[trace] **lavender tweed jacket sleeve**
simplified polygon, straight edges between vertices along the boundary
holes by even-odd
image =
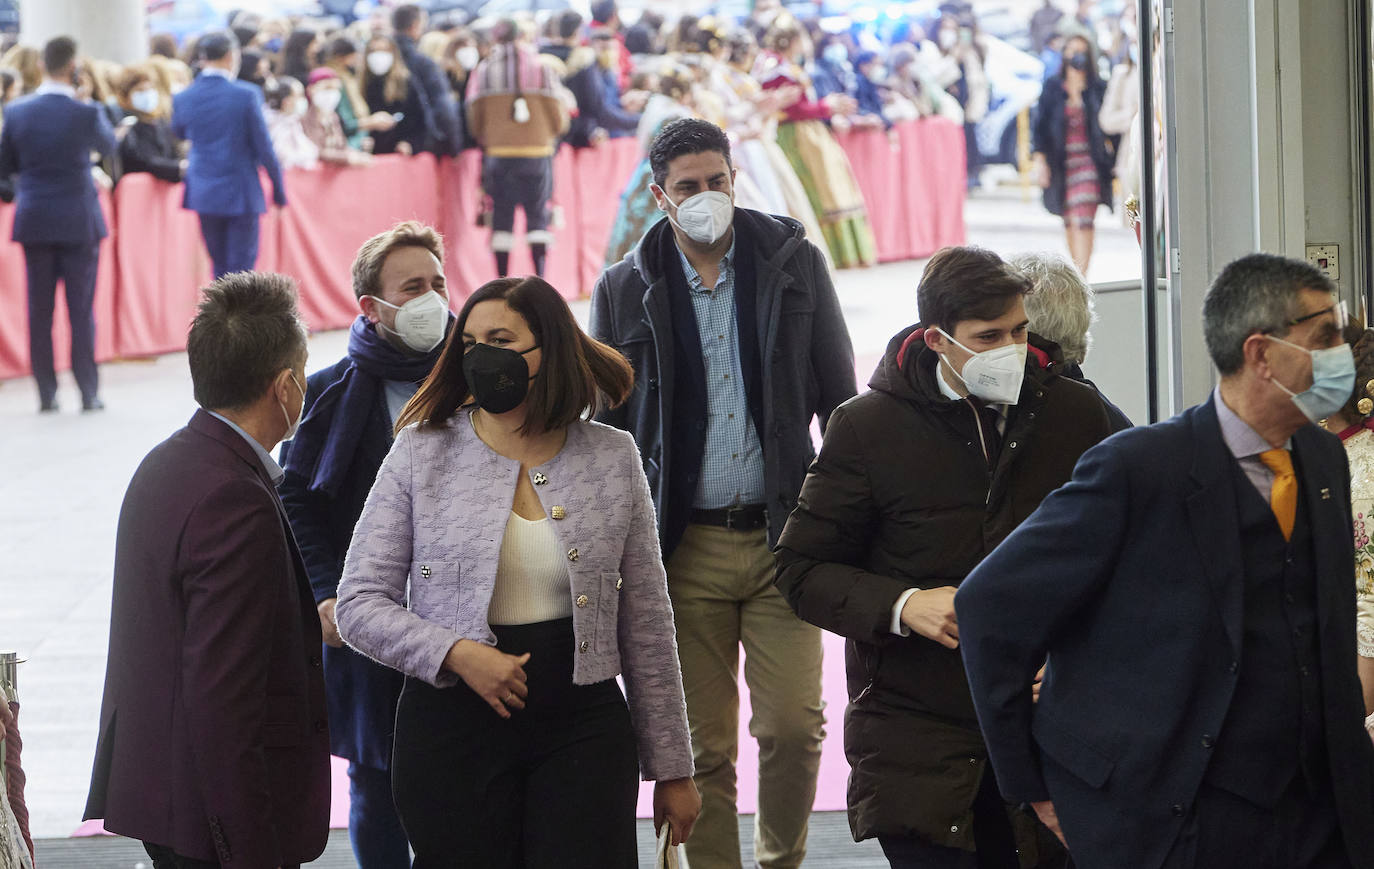
[[[342,638],[359,651],[410,676],[442,688],[460,684],[458,677],[442,668],[448,651],[459,638],[495,645],[487,618],[504,531],[521,470],[519,463],[498,455],[477,438],[467,413],[461,412],[445,426],[422,431],[412,427],[401,432],[380,471],[354,533],[339,588],[336,616]],[[595,422],[570,426],[564,450],[546,464],[526,469],[568,561],[573,608],[573,680],[584,685],[622,675],[645,780],[667,780],[692,776],[693,767],[673,621],[650,491],[634,441],[628,434]]]
[[[414,429],[405,429],[398,435],[378,474],[354,532],[345,563],[335,610],[341,635],[355,649],[385,665],[441,688],[457,684],[460,677],[442,668],[450,647],[463,637],[451,628],[427,619],[407,606],[407,589],[414,541],[412,507],[412,460]]]

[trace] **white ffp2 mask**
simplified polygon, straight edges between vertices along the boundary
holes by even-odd
[[[448,320],[449,308],[447,300],[436,291],[432,290],[399,306],[371,295],[376,302],[396,310],[395,326],[389,330],[379,319],[377,324],[380,329],[393,332],[410,349],[421,354],[429,353],[443,341]]]
[[[975,352],[964,346],[943,330],[936,328],[938,332],[951,342],[972,355],[966,362],[962,373],[958,371],[942,355],[942,360],[956,376],[960,378],[971,395],[991,403],[1017,404],[1025,371],[1028,348],[1027,343],[1013,343],[979,353]]]
[[[674,219],[672,212],[664,209],[673,225],[680,229],[692,240],[704,245],[710,245],[721,239],[732,226],[735,204],[727,194],[717,191],[706,191],[687,198],[676,206],[677,215]]]

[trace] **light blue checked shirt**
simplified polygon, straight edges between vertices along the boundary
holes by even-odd
[[[735,310],[735,248],[733,244],[720,263],[719,278],[714,288],[706,287],[698,272],[679,249],[679,256],[689,285],[701,343],[708,397],[708,415],[704,454],[693,506],[698,509],[713,509],[764,502],[764,459],[759,439],[749,409],[740,360],[738,326]]]

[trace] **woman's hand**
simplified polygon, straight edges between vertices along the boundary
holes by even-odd
[[[363,120],[359,125],[361,129],[368,131],[384,132],[393,129],[396,125],[396,121],[394,117],[391,113],[383,111],[378,111],[373,113]]]
[[[531,659],[529,653],[519,656],[509,655],[487,645],[462,638],[452,646],[444,662],[444,668],[456,674],[488,703],[499,716],[507,719],[511,717],[510,709],[523,709],[528,692],[523,665]]]
[[[1042,188],[1049,188],[1051,181],[1051,176],[1047,162],[1043,154],[1039,153],[1034,155],[1031,170],[1031,179],[1033,183]]]
[[[691,777],[672,780],[655,782],[653,799],[654,825],[656,835],[666,820],[671,826],[671,846],[678,846],[687,840],[701,811],[701,798]]]
[[[413,148],[409,141],[402,140],[396,144],[396,153],[405,156],[413,156]]]

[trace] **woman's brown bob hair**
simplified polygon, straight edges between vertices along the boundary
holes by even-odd
[[[521,434],[539,434],[565,427],[609,407],[619,407],[629,396],[633,383],[633,370],[623,354],[593,339],[581,330],[565,300],[549,283],[537,277],[496,279],[481,286],[466,300],[433,371],[399,415],[394,427],[396,432],[418,421],[423,429],[441,426],[473,399],[461,368],[465,351],[462,335],[471,311],[478,303],[501,299],[525,320],[543,354],[539,375],[531,379],[526,404],[526,420]]]

